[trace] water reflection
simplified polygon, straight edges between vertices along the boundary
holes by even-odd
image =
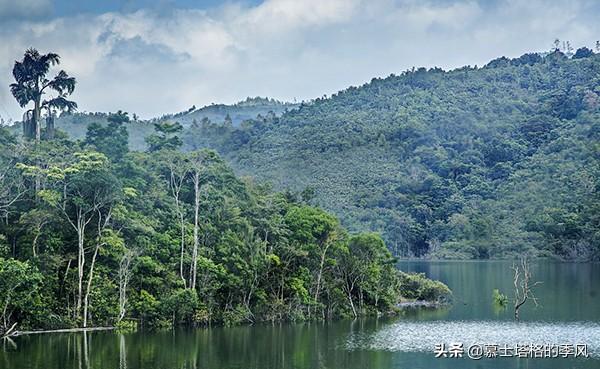
[[[111,332],[96,332],[23,336],[16,339],[17,348],[7,348],[0,353],[0,368],[61,369],[69,368],[86,369],[98,368],[143,369],[254,368],[359,368],[377,367],[386,368],[391,366],[391,355],[385,352],[348,352],[343,345],[348,334],[363,332],[374,332],[382,327],[383,322],[362,320],[322,324],[280,324],[225,328],[219,327],[194,330],[179,330],[166,332],[119,334]]]
[[[70,334],[50,334],[15,337],[13,341],[3,340],[0,350],[0,369],[237,369],[293,369],[314,368],[345,369],[469,369],[474,368],[513,369],[520,368],[553,369],[571,368],[584,369],[600,368],[600,294],[596,291],[600,285],[600,264],[535,264],[534,275],[544,282],[538,293],[543,309],[529,308],[523,312],[524,323],[513,322],[511,311],[494,311],[490,292],[496,287],[507,294],[511,284],[510,263],[502,262],[477,263],[473,262],[413,262],[401,264],[406,269],[425,272],[448,283],[456,295],[455,305],[439,309],[407,309],[400,317],[323,323],[260,325],[228,328],[218,327],[202,329],[120,334],[115,332],[94,332]],[[436,359],[432,350],[436,343],[457,341],[489,344],[518,343],[586,343],[593,357],[589,359],[503,359],[483,361]]]

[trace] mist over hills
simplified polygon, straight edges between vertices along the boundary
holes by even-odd
[[[296,103],[282,102],[274,99],[259,97],[249,97],[244,100],[234,104],[213,104],[198,108],[194,106],[185,111],[172,114],[168,114],[148,120],[140,120],[132,114],[128,127],[130,134],[130,149],[135,150],[143,150],[147,147],[144,139],[153,132],[153,123],[161,121],[175,121],[187,128],[195,124],[200,124],[204,121],[217,122],[221,124],[226,122],[237,128],[242,122],[253,119],[259,116],[265,116],[269,114],[279,115],[300,105]],[[63,114],[56,121],[56,127],[68,133],[74,139],[84,139],[87,131],[87,126],[92,123],[98,123],[104,126],[108,124],[107,119],[110,114],[102,112],[86,112],[82,113]]]
[[[332,96],[296,105],[261,99],[229,106],[214,105],[160,118],[178,121],[184,125],[184,149],[213,148],[229,161],[237,173],[255,177],[304,200],[334,212],[351,231],[368,230],[381,232],[390,248],[398,255],[467,258],[503,257],[518,254],[548,255],[571,259],[598,259],[600,255],[599,143],[600,135],[600,56],[583,47],[570,57],[558,51],[542,55],[533,53],[512,59],[501,57],[481,68],[465,67],[450,71],[420,68],[384,78],[376,78],[361,87],[351,87]],[[57,126],[75,137],[85,138],[86,122],[105,119],[100,115],[76,114],[59,119]],[[132,122],[129,127],[131,148],[144,149],[143,138],[153,131],[150,122]]]

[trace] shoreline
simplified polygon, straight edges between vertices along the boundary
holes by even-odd
[[[49,333],[75,333],[93,331],[105,331],[116,330],[118,327],[90,327],[86,328],[75,328],[59,329],[49,330],[17,331],[9,337],[16,337],[26,335],[44,334]]]

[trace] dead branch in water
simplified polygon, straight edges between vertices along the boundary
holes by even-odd
[[[76,333],[83,332],[98,331],[102,331],[115,330],[117,327],[93,327],[89,328],[83,328],[61,329],[51,330],[29,331],[14,331],[12,336],[17,336],[34,334],[55,333]]]
[[[513,282],[515,291],[514,308],[514,315],[516,320],[519,320],[519,309],[530,299],[534,302],[535,306],[539,306],[538,301],[532,290],[537,285],[542,283],[538,281],[532,283],[532,274],[530,270],[530,266],[527,258],[522,257],[519,264],[513,264],[512,269],[514,272]]]
[[[17,324],[18,323],[14,323],[12,326],[5,331],[0,334],[0,337],[4,339],[4,338],[8,338],[12,336],[16,336],[17,334],[17,330],[16,332],[15,328]]]

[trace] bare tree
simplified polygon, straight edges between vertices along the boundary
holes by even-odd
[[[514,315],[516,320],[519,320],[519,310],[528,300],[532,300],[537,308],[539,302],[531,290],[542,282],[532,282],[532,275],[529,263],[526,257],[521,258],[519,263],[513,263],[512,269],[514,273],[514,278],[513,280],[515,292],[514,305]]]
[[[139,254],[138,250],[127,249],[120,260],[118,273],[119,279],[119,310],[118,323],[124,318],[126,313],[127,297],[127,288],[131,277],[132,267],[133,262]]]
[[[185,213],[181,198],[181,191],[189,173],[189,169],[187,165],[180,160],[179,155],[168,162],[169,172],[169,186],[173,198],[175,202],[176,210],[178,214],[180,226],[180,261],[179,269],[180,277],[186,287],[188,285],[184,276],[185,235]]]
[[[200,171],[199,167],[196,167],[192,177],[194,186],[194,218],[193,239],[192,264],[190,270],[190,288],[195,289],[196,285],[197,275],[197,265],[199,242],[199,218],[200,196]]]
[[[96,207],[95,205],[90,206],[87,204],[81,202],[75,203],[75,207],[72,217],[67,210],[67,199],[65,198],[60,208],[66,219],[76,232],[78,241],[78,256],[77,260],[78,274],[78,284],[76,308],[76,316],[79,316],[81,310],[83,298],[83,291],[84,269],[86,260],[84,243],[85,245],[85,234],[86,228],[93,218]]]
[[[571,41],[566,41],[566,55],[570,57],[573,56],[573,48],[570,42]]]
[[[94,273],[94,268],[98,253],[101,247],[106,244],[103,237],[103,233],[108,226],[110,222],[112,214],[112,205],[107,211],[104,215],[100,207],[96,208],[97,216],[97,232],[96,241],[88,275],[88,279],[83,303],[83,327],[86,328],[87,326],[88,313],[89,301],[89,296],[91,291]]]
[[[192,260],[190,268],[189,284],[189,288],[196,289],[198,252],[200,240],[199,238],[200,226],[200,215],[201,185],[202,175],[206,166],[213,157],[211,152],[203,151],[198,151],[192,153],[190,156],[190,169],[194,192],[194,216],[193,239]]]

